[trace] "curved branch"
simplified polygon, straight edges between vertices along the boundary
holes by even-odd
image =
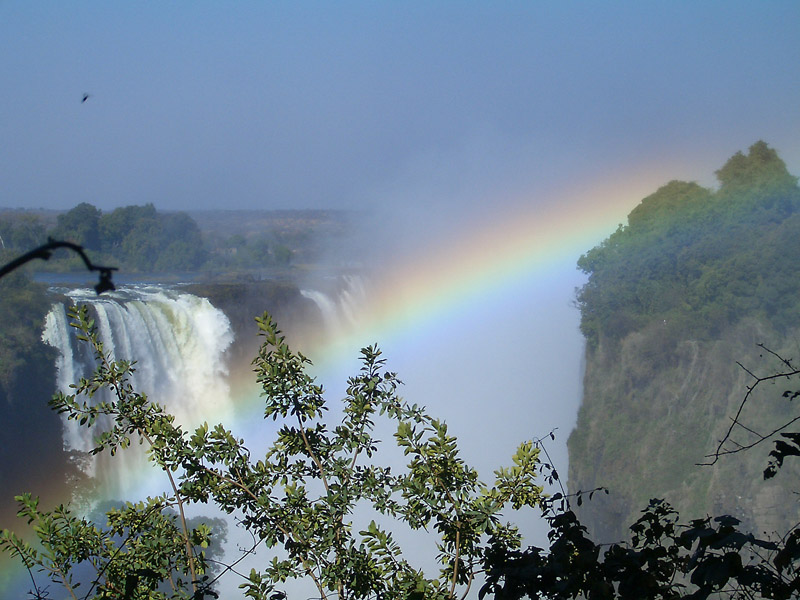
[[[107,267],[93,264],[89,259],[82,246],[71,242],[55,240],[48,238],[48,243],[38,247],[10,262],[0,268],[0,278],[6,275],[32,260],[36,259],[49,260],[52,255],[53,251],[59,248],[66,248],[78,253],[85,265],[88,271],[99,271],[99,282],[94,286],[98,295],[106,291],[112,291],[116,288],[111,280],[112,272],[118,268],[114,267]]]

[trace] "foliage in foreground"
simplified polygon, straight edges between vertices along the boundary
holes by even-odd
[[[507,552],[501,549],[487,557],[487,581],[479,593],[480,599],[490,592],[497,600],[518,600],[525,597],[558,600],[585,598],[592,600],[634,599],[639,600],[705,600],[710,598],[750,599],[757,598],[787,600],[800,595],[800,527],[778,540],[762,539],[739,529],[740,522],[732,516],[698,519],[684,526],[678,522],[678,514],[665,501],[654,499],[631,528],[630,542],[609,545],[598,544],[589,537],[586,529],[571,510],[560,511],[550,516],[549,549],[535,548]]]
[[[630,528],[630,539],[625,543],[599,544],[592,540],[565,499],[554,497],[546,502],[550,544],[548,549],[530,548],[508,552],[501,549],[487,557],[487,582],[479,594],[481,598],[491,592],[499,600],[516,600],[524,597],[558,599],[586,598],[590,600],[632,599],[675,600],[683,598],[698,600],[710,598],[752,599],[757,598],[784,600],[800,597],[800,524],[796,524],[782,535],[775,533],[762,539],[740,528],[741,522],[732,516],[707,517],[680,524],[677,512],[664,501],[654,499]],[[763,472],[763,480],[774,478],[790,458],[800,457],[800,433],[793,430],[800,418],[796,413],[773,429],[759,433],[743,418],[745,405],[753,401],[757,388],[775,385],[775,395],[791,402],[800,396],[800,370],[792,362],[760,344],[761,350],[780,360],[780,366],[772,373],[759,376],[745,369],[752,378],[726,432],[707,457],[706,467],[766,443],[773,446]],[[559,501],[558,511],[553,509],[552,501]],[[580,491],[576,504],[581,505]]]
[[[322,416],[327,411],[322,390],[307,373],[308,359],[291,351],[267,314],[257,322],[265,340],[254,363],[265,397],[265,418],[282,421],[276,440],[262,458],[255,461],[244,443],[221,425],[184,432],[164,410],[133,390],[128,380],[134,364],[108,361],[85,307],[71,313],[80,337],[93,346],[98,366],[95,375],[76,384],[76,395],[56,395],[52,406],[89,428],[110,416],[114,425],[99,435],[94,452],[118,452],[140,437],[148,447],[150,459],[170,481],[171,493],[108,511],[102,526],[63,507],[44,512],[30,495],[20,496],[20,515],[33,525],[39,543],[32,545],[5,529],[0,535],[0,548],[20,559],[30,572],[35,598],[50,597],[38,576],[64,587],[69,598],[143,600],[217,597],[216,584],[221,575],[235,572],[236,564],[220,565],[207,553],[218,534],[206,525],[191,526],[184,517],[187,504],[209,502],[236,516],[258,544],[275,550],[271,560],[242,579],[242,594],[254,600],[284,600],[287,579],[311,580],[320,598],[450,600],[466,596],[474,583],[480,598],[620,599],[795,598],[800,596],[800,526],[778,539],[763,539],[741,530],[735,517],[702,518],[680,525],[677,513],[663,501],[654,499],[631,528],[630,541],[604,546],[593,542],[562,493],[546,499],[534,480],[540,467],[551,484],[559,477],[548,465],[538,461],[539,446],[528,441],[516,453],[513,467],[499,470],[493,488],[481,486],[476,472],[459,459],[457,444],[444,424],[397,397],[398,377],[385,369],[378,349],[364,348],[360,373],[349,380],[340,422],[330,430]],[[402,548],[390,531],[373,520],[356,526],[353,521],[366,507],[405,526],[435,533],[441,572],[430,577],[411,564],[415,549]],[[515,527],[500,522],[501,510],[507,507],[542,507],[550,525],[549,548],[522,548]],[[409,461],[399,474],[378,461],[378,442],[372,434],[378,417],[395,423],[395,441]],[[799,435],[787,430],[796,419],[761,440],[778,437],[765,477],[773,477],[787,458],[800,455]],[[787,371],[757,380],[754,384],[797,377],[800,373],[784,360]],[[93,402],[96,392],[107,387],[114,392],[110,402]],[[713,459],[730,452],[721,443]]]
[[[253,459],[242,441],[221,425],[185,432],[166,411],[132,388],[128,377],[135,367],[132,363],[109,361],[85,306],[70,313],[80,338],[92,346],[98,365],[93,377],[79,381],[73,395],[58,394],[51,403],[56,410],[88,428],[109,417],[114,425],[99,434],[93,453],[120,451],[139,439],[147,445],[150,460],[165,473],[172,492],[107,513],[107,524],[101,527],[61,506],[52,511],[41,511],[34,497],[20,496],[21,515],[32,524],[40,545],[30,545],[6,529],[0,536],[0,548],[20,558],[29,571],[37,596],[45,589],[35,579],[37,571],[66,589],[71,598],[116,599],[201,598],[215,595],[205,549],[215,537],[207,527],[189,528],[185,518],[187,504],[210,503],[235,516],[260,544],[277,550],[269,564],[248,574],[241,586],[248,599],[282,598],[281,585],[289,579],[309,579],[321,598],[408,598],[449,599],[467,593],[482,565],[488,547],[510,552],[520,548],[520,537],[515,528],[500,521],[503,507],[536,507],[542,499],[542,488],[535,484],[538,450],[530,441],[521,445],[510,468],[498,470],[493,487],[481,485],[476,471],[463,462],[445,424],[397,397],[397,375],[386,370],[376,347],[363,348],[361,373],[349,379],[340,423],[330,429],[322,417],[327,409],[322,390],[307,373],[308,359],[291,351],[268,314],[257,320],[264,342],[253,364],[265,396],[265,418],[283,422],[272,446],[260,460]],[[411,550],[403,550],[391,533],[373,519],[356,527],[353,513],[366,507],[414,530],[423,529],[435,535],[441,572],[429,577],[410,563]],[[377,417],[394,422],[396,443],[409,462],[399,474],[374,460],[379,447],[373,433]],[[113,400],[96,402],[95,393],[110,388]]]

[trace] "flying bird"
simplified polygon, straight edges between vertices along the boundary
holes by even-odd
[[[85,103],[91,95],[87,93],[84,93],[82,97],[81,103]]]

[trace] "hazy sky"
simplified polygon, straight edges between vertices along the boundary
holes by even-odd
[[[581,279],[573,267],[578,256],[609,234],[642,197],[673,178],[714,185],[713,173],[735,152],[762,138],[779,151],[792,173],[800,175],[800,2],[575,2],[206,2],[42,2],[0,0],[0,207],[69,208],[85,200],[103,209],[152,202],[160,209],[271,208],[387,208],[404,239],[413,238],[425,223],[436,225],[466,216],[529,213],[563,203],[561,217],[541,222],[561,224],[566,235],[587,207],[567,202],[604,188],[589,219],[599,219],[608,205],[610,229],[589,226],[544,269],[485,286],[403,338],[378,338],[406,385],[407,398],[427,404],[450,423],[480,468],[500,466],[519,441],[561,427],[555,462],[565,468],[565,443],[580,398],[581,342],[571,298]],[[503,226],[484,251],[501,246]],[[634,190],[629,198],[614,199],[616,188]]]
[[[776,148],[796,174],[800,168],[800,3],[796,2],[168,2],[0,2],[0,206],[68,208],[84,200],[103,208],[152,202],[162,209],[356,207],[417,201],[446,207],[490,204],[498,190],[525,190],[530,200],[564,181],[589,180],[609,170],[622,173],[641,164],[665,163],[665,177],[713,182],[713,172],[733,153],[762,138]]]

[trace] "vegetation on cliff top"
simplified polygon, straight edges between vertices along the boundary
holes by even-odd
[[[725,326],[735,323],[744,316],[764,316],[779,329],[800,322],[800,283],[796,276],[796,258],[800,249],[800,188],[775,151],[761,140],[750,147],[747,155],[738,152],[716,173],[720,186],[716,192],[694,183],[672,181],[644,199],[628,216],[628,222],[580,258],[578,265],[590,278],[578,292],[577,301],[581,311],[581,330],[592,348],[602,341],[617,341],[655,321],[665,324],[664,340],[678,340],[688,331],[694,339],[714,338]]]
[[[649,497],[665,498],[684,515],[733,513],[755,531],[781,531],[797,514],[793,485],[785,480],[766,484],[759,480],[764,458],[762,451],[712,467],[697,467],[724,433],[727,415],[734,415],[750,373],[770,370],[770,361],[755,344],[762,343],[789,357],[796,355],[800,312],[800,288],[796,259],[800,245],[800,190],[775,151],[760,141],[745,154],[737,152],[717,173],[720,188],[711,191],[693,183],[673,181],[649,196],[630,212],[627,223],[579,259],[579,265],[590,277],[577,296],[588,348],[583,398],[575,429],[569,437],[570,489],[606,486],[611,493],[581,510],[580,518],[598,540],[617,541]],[[746,418],[755,431],[770,431],[792,411],[790,403],[764,394]],[[771,506],[785,506],[777,516]]]

